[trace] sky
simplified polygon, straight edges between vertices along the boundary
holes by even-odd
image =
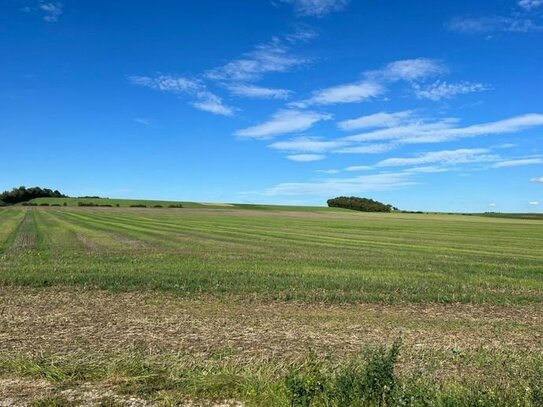
[[[411,0],[249,0],[149,1],[4,0],[0,6],[0,191],[22,185],[54,188],[73,196],[90,195],[187,201],[324,205],[328,199],[340,195],[370,197],[407,210],[466,212],[542,212],[543,204],[543,0]]]

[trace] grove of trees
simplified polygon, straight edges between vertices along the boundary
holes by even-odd
[[[35,187],[27,188],[22,186],[18,188],[14,188],[10,191],[5,191],[0,194],[0,205],[3,203],[7,205],[15,204],[23,202],[28,201],[35,198],[46,197],[62,198],[67,197],[57,190],[53,190],[46,188]]]
[[[390,212],[398,209],[389,204],[385,204],[368,198],[350,197],[344,197],[343,196],[327,200],[328,207],[336,207],[355,210],[367,212]]]

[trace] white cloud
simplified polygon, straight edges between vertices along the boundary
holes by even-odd
[[[415,84],[413,88],[416,96],[421,99],[429,99],[435,101],[443,99],[448,99],[460,94],[465,94],[484,91],[489,89],[489,87],[483,84],[479,83],[462,82],[456,83],[449,83],[442,81],[437,81],[425,87]]]
[[[328,141],[315,137],[299,137],[290,140],[282,141],[278,141],[271,144],[268,146],[271,148],[284,151],[311,152],[315,153],[318,152],[324,152],[332,150],[345,145],[345,142],[332,141]]]
[[[367,101],[383,94],[386,90],[385,83],[389,82],[393,82],[401,80],[410,82],[423,79],[446,72],[446,68],[440,61],[424,58],[416,58],[418,59],[401,60],[390,63],[380,70],[368,71],[363,74],[365,78],[359,81],[334,86],[314,91],[312,96],[308,99],[290,103],[290,105],[295,107],[302,108],[312,105],[329,105]]]
[[[150,123],[151,122],[147,119],[143,118],[133,118],[134,122],[144,125],[149,125]]]
[[[293,155],[289,155],[286,157],[290,160],[300,162],[309,162],[322,160],[326,157],[325,156],[320,154],[297,154]]]
[[[543,0],[518,0],[518,5],[523,8],[527,10],[531,10],[541,6],[542,4],[543,6]]]
[[[436,173],[447,172],[448,170],[447,168],[436,166],[420,166],[422,167],[418,167],[408,168],[403,170],[404,172],[413,173]]]
[[[144,76],[128,76],[128,80],[131,84],[142,86],[161,91],[174,93],[178,94],[195,92],[204,88],[203,84],[196,80],[190,79],[185,77],[172,75],[161,75],[163,74],[154,77]]]
[[[402,111],[394,113],[382,112],[359,117],[355,119],[345,120],[338,123],[338,127],[343,130],[356,130],[365,128],[386,127],[392,127],[400,124],[412,116],[412,111]]]
[[[538,206],[539,204],[539,202],[537,201],[531,201],[527,203],[531,206]]]
[[[345,84],[314,91],[312,97],[308,99],[289,104],[292,106],[303,108],[312,105],[327,105],[360,102],[368,100],[380,95],[384,92],[384,88],[378,83],[370,81],[362,81],[354,83]]]
[[[389,144],[380,143],[378,144],[366,144],[347,147],[341,148],[334,152],[340,153],[347,154],[377,154],[387,152],[392,150],[396,148],[397,146],[391,143]]]
[[[449,150],[429,152],[420,154],[414,157],[406,158],[389,158],[377,163],[377,167],[405,166],[438,163],[442,165],[455,165],[459,164],[495,161],[500,158],[499,156],[488,154],[490,150],[478,148],[480,149],[467,149]]]
[[[191,103],[196,108],[200,110],[209,112],[215,114],[226,116],[232,116],[234,113],[234,109],[231,107],[223,103],[222,99],[218,96],[210,92],[206,91],[202,91],[197,93],[197,101]]]
[[[535,177],[537,178],[533,178],[532,177],[531,182],[537,183],[539,183],[543,184],[543,177]]]
[[[43,20],[47,22],[57,22],[59,17],[63,14],[62,4],[59,2],[55,2],[45,3],[43,2],[39,4],[39,9],[45,13]]]
[[[226,86],[230,92],[235,95],[245,97],[259,99],[287,99],[292,93],[292,91],[284,89],[279,89],[262,87],[250,84],[230,84]]]
[[[323,120],[328,120],[333,117],[329,114],[310,111],[286,110],[280,110],[274,114],[270,120],[261,124],[251,127],[239,130],[235,134],[241,137],[264,139],[279,135],[304,131],[308,129],[316,123]]]
[[[153,77],[147,76],[128,76],[128,81],[135,85],[146,87],[156,90],[180,95],[185,94],[193,97],[197,100],[190,102],[192,106],[200,110],[209,112],[215,114],[226,116],[233,116],[235,109],[223,103],[222,99],[218,96],[206,90],[206,86],[200,81],[180,76],[172,75],[165,75],[161,74]]]
[[[128,81],[135,85],[146,87],[156,90],[180,95],[184,94],[192,96],[197,100],[190,102],[192,106],[200,110],[209,112],[215,114],[227,116],[232,116],[235,109],[223,103],[222,99],[218,96],[206,90],[206,86],[201,81],[174,75],[163,75],[161,74],[153,77],[147,76],[128,76]]]
[[[316,38],[319,35],[312,28],[308,26],[301,25],[292,33],[284,35],[284,38],[288,41],[292,43],[302,42],[306,42]]]
[[[525,159],[518,159],[502,161],[498,162],[493,165],[494,168],[503,168],[512,167],[523,166],[528,165],[543,164],[543,159],[539,158],[527,158]]]
[[[451,31],[463,34],[489,34],[495,32],[505,32],[524,33],[538,31],[543,31],[543,26],[539,25],[530,19],[518,17],[514,15],[509,17],[496,16],[473,18],[456,18],[451,20],[445,24],[446,28]]]
[[[414,59],[411,59],[395,61],[386,65],[382,70],[368,72],[367,75],[374,78],[380,78],[391,81],[397,81],[401,80],[408,81],[415,81],[442,74],[447,72],[446,66],[440,61],[434,59],[424,58],[418,58]]]
[[[397,189],[418,184],[413,179],[414,175],[409,173],[401,172],[397,173],[386,173],[367,175],[349,178],[336,178],[326,179],[322,181],[301,183],[282,183],[268,189],[264,193],[264,195],[315,195],[326,196],[361,193],[371,191],[380,191]]]
[[[293,6],[296,13],[301,16],[308,16],[321,17],[332,12],[339,11],[345,8],[348,4],[350,0],[279,0]]]
[[[364,165],[361,165],[357,166],[350,166],[346,168],[345,167],[345,171],[352,172],[359,171],[363,171],[372,170],[373,168],[374,167]]]
[[[331,169],[329,170],[318,170],[316,171],[322,173],[327,174],[335,174],[340,173],[340,171],[336,169]]]
[[[231,61],[220,67],[208,71],[205,75],[210,79],[222,81],[234,81],[241,82],[259,80],[265,73],[280,73],[289,71],[294,68],[309,62],[309,59],[296,56],[291,53],[289,47],[282,44],[280,40],[276,38],[269,43],[256,46],[253,51],[245,54],[243,58]]]
[[[494,203],[489,203],[488,206],[490,207],[494,207],[497,205]]]
[[[380,141],[387,140],[402,144],[429,143],[445,142],[462,138],[471,137],[512,133],[519,132],[531,128],[543,125],[543,114],[526,114],[502,120],[463,127],[458,127],[458,120],[453,118],[440,119],[436,120],[428,119],[420,119],[415,123],[407,122],[399,126],[380,129],[369,132],[346,137],[343,139],[355,142]]]

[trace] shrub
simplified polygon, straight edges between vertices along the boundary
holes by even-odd
[[[104,207],[112,207],[112,205],[110,204],[101,204],[97,206]]]
[[[292,407],[309,407],[318,399],[326,398],[326,381],[329,379],[323,374],[322,369],[313,352],[310,351],[308,357],[303,365],[299,368],[295,370],[291,370],[286,379],[286,386]]]
[[[184,207],[180,204],[171,204],[167,206],[170,208],[182,208]]]
[[[356,407],[361,406],[392,406],[399,405],[404,398],[398,390],[400,383],[395,371],[395,367],[399,354],[401,342],[398,338],[389,349],[382,347],[373,348],[366,351],[363,358],[356,358],[346,366],[335,371],[326,373],[312,352],[303,365],[289,373],[286,379],[286,387],[291,406],[295,407],[328,406]]]
[[[99,205],[91,202],[81,202],[79,201],[77,205],[81,207],[95,207]]]
[[[64,201],[63,206],[67,206],[67,203],[65,202]]]

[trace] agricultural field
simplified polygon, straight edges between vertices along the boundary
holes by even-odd
[[[65,207],[0,207],[0,405],[69,406],[81,405],[188,406],[543,406],[543,224],[542,220],[432,214],[362,213],[338,209],[225,204],[220,206],[183,203],[184,208],[127,208],[131,202],[109,208],[80,208],[72,201]]]

